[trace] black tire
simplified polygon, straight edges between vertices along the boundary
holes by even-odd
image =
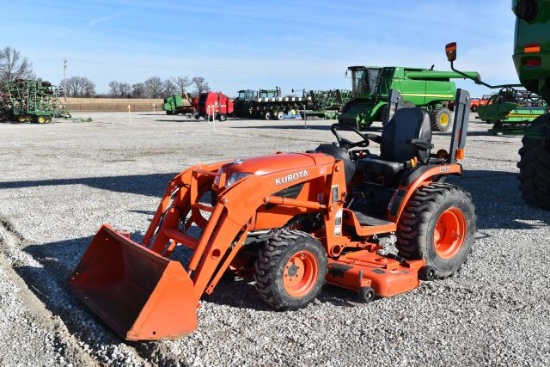
[[[476,223],[475,207],[471,200],[470,194],[455,186],[443,183],[433,183],[429,185],[419,188],[413,195],[403,213],[397,229],[397,246],[400,256],[406,259],[423,259],[426,263],[426,268],[433,269],[433,277],[439,279],[451,276],[458,271],[466,261],[472,250],[472,246],[475,239]]]
[[[519,149],[520,160],[517,165],[519,169],[519,175],[521,196],[527,204],[533,207],[550,210],[550,115],[540,115],[526,130],[525,135],[522,140],[523,147]]]
[[[358,290],[358,297],[359,301],[365,303],[369,303],[373,301],[375,297],[375,293],[373,289],[370,287],[363,287]]]
[[[219,114],[218,117],[219,121],[222,122],[226,121],[227,119],[227,115],[223,114]]]
[[[264,121],[265,120],[270,120],[272,118],[272,114],[271,111],[267,110],[269,111],[263,111],[262,113]]]
[[[389,104],[386,104],[380,111],[380,116],[379,118],[382,123],[383,126],[386,125],[389,120],[388,119]]]
[[[309,303],[316,298],[324,284],[327,271],[327,260],[324,249],[318,241],[306,233],[294,230],[282,230],[275,233],[265,244],[259,254],[255,264],[254,275],[259,296],[267,303],[278,310],[293,310],[305,307]]]
[[[433,131],[439,131],[443,132],[448,130],[452,123],[451,113],[449,109],[445,108],[435,109],[430,112],[430,118],[431,126]]]

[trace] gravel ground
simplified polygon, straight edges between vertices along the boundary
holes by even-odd
[[[105,222],[138,238],[143,235],[171,176],[197,162],[211,162],[226,158],[242,158],[279,151],[304,151],[316,147],[319,143],[333,140],[328,128],[332,121],[312,120],[305,127],[303,121],[230,121],[214,124],[159,113],[84,114],[94,120],[88,123],[65,122],[46,125],[22,124],[0,124],[0,153],[3,157],[0,176],[0,366],[150,366],[372,366],[550,366],[550,279],[547,271],[549,262],[550,213],[526,206],[519,196],[516,165],[521,138],[514,136],[493,136],[487,132],[488,126],[471,118],[463,176],[450,180],[470,191],[477,209],[478,230],[472,256],[460,275],[443,281],[425,282],[412,292],[365,305],[357,302],[354,293],[326,285],[318,299],[303,310],[275,313],[257,297],[253,285],[243,281],[221,281],[212,296],[203,298],[199,312],[199,328],[195,333],[175,341],[129,343],[116,336],[73,295],[65,282],[100,225]],[[448,147],[450,133],[434,133],[435,147]]]

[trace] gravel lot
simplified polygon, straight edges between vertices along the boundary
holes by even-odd
[[[458,276],[443,281],[425,282],[415,291],[366,305],[357,302],[354,293],[326,285],[317,301],[300,311],[274,312],[257,297],[252,283],[221,281],[212,296],[203,298],[199,312],[199,328],[195,333],[176,341],[128,343],[116,336],[73,295],[65,282],[101,224],[105,222],[138,238],[143,235],[171,176],[195,163],[262,155],[277,151],[303,151],[314,148],[321,142],[334,141],[328,127],[334,121],[312,120],[305,126],[302,120],[205,122],[157,113],[107,113],[76,116],[94,118],[92,123],[61,122],[48,125],[22,124],[0,124],[0,178],[0,366],[152,366],[471,366],[550,366],[550,284],[549,271],[550,213],[525,206],[518,193],[517,166],[520,136],[491,136],[487,126],[471,117],[463,176],[450,180],[471,192],[478,214],[477,240],[469,262]],[[448,147],[450,133],[434,133],[435,147]]]

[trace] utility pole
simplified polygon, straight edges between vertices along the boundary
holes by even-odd
[[[63,74],[63,90],[64,100],[66,103],[67,95],[67,84],[66,75],[67,63],[67,59],[64,59]]]

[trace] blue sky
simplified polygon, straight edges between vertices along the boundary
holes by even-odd
[[[63,77],[63,60],[67,58],[67,77],[76,76],[86,77],[95,83],[97,92],[108,92],[108,83],[113,80],[134,84],[155,75],[164,79],[174,76],[204,76],[211,89],[234,96],[239,89],[281,87],[284,94],[290,93],[291,89],[319,89],[350,88],[350,80],[343,76],[348,65],[363,65],[429,67],[435,63],[435,70],[450,70],[444,52],[444,44],[455,40],[459,44],[457,67],[463,70],[476,70],[491,85],[518,81],[512,62],[514,17],[510,1],[504,0],[381,0],[229,1],[101,0],[79,1],[55,0],[22,0],[3,3],[0,20],[3,32],[0,47],[11,46],[32,62],[35,75],[58,85]],[[473,96],[480,96],[488,90],[471,82],[459,81],[458,85],[469,90]]]

